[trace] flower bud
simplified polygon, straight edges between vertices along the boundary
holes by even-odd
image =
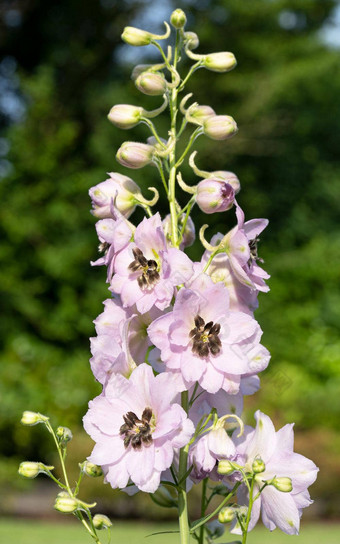
[[[236,467],[235,469],[235,464],[226,459],[223,459],[218,462],[217,471],[219,474],[226,475],[230,475],[238,469]]]
[[[216,212],[222,212],[230,209],[234,205],[235,192],[233,188],[230,184],[215,178],[208,178],[198,183],[197,188],[196,200],[199,207],[202,211],[208,214]]]
[[[278,490],[282,492],[291,492],[293,488],[292,487],[292,480],[288,477],[275,477],[270,483]]]
[[[142,107],[133,106],[133,105],[120,104],[112,107],[108,115],[108,119],[117,127],[123,129],[128,129],[132,128],[137,125],[140,121],[144,111]]]
[[[60,492],[57,496],[54,506],[55,509],[63,513],[72,513],[76,511],[79,507],[79,503],[78,500],[72,497],[66,492]]]
[[[230,52],[219,52],[204,56],[203,61],[203,65],[206,69],[217,72],[225,72],[229,71],[235,67],[237,63],[234,55]]]
[[[233,172],[225,171],[215,171],[211,173],[209,177],[214,178],[220,179],[224,181],[232,186],[235,192],[235,196],[240,190],[240,182],[237,176]]]
[[[99,530],[104,529],[110,528],[112,525],[112,523],[108,517],[102,514],[96,514],[93,518],[93,524],[95,528]]]
[[[34,478],[40,473],[48,473],[49,471],[54,469],[54,467],[52,466],[47,466],[42,463],[38,462],[32,462],[27,461],[20,463],[20,465],[18,471],[19,474],[27,478],[33,479]]]
[[[218,515],[218,521],[221,523],[228,523],[232,521],[235,517],[236,514],[234,508],[228,506],[221,509]]]
[[[255,458],[252,464],[252,471],[256,474],[258,474],[264,472],[266,467],[265,468],[265,464],[261,458]]]
[[[101,467],[88,461],[85,461],[79,465],[82,471],[86,474],[91,477],[98,477],[102,475],[103,473]]]
[[[237,125],[234,119],[230,116],[221,116],[218,115],[214,116],[210,116],[204,121],[203,125],[203,129],[205,134],[212,139],[217,140],[222,140],[227,139],[233,136],[238,131]]]
[[[196,49],[199,45],[199,39],[196,33],[189,31],[184,33],[185,45],[187,49],[192,50]]]
[[[140,193],[139,187],[133,180],[126,176],[119,173],[113,173],[109,173],[110,178],[91,188],[89,192],[92,202],[92,209],[91,213],[96,217],[101,219],[106,218],[111,218],[112,214],[111,205],[113,200],[117,209],[127,218],[132,214],[135,209],[135,195]]]
[[[153,96],[162,95],[166,92],[167,86],[164,76],[160,73],[149,71],[144,71],[135,79],[135,84],[138,90],[147,95]]]
[[[170,17],[170,21],[174,28],[179,29],[183,28],[185,26],[186,22],[186,16],[183,10],[179,9],[175,9],[172,13]]]
[[[216,113],[215,112],[210,106],[206,105],[193,105],[187,110],[187,114],[186,116],[188,120],[189,121],[196,124],[201,125],[205,122],[204,121],[211,117],[216,117]]]
[[[136,169],[141,168],[151,163],[153,158],[154,152],[155,151],[154,147],[150,145],[137,142],[124,142],[117,152],[116,157],[119,163],[129,168]]]
[[[153,37],[152,33],[134,27],[126,26],[121,36],[122,40],[128,44],[134,46],[144,46],[150,44]]]
[[[72,432],[69,428],[65,427],[59,426],[56,431],[56,435],[58,438],[60,443],[61,443],[65,444],[71,440],[72,440],[73,436]]]
[[[41,414],[30,411],[24,411],[21,420],[22,425],[32,426],[49,420],[47,417],[42,415]]]

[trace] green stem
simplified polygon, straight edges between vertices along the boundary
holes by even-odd
[[[198,61],[198,62],[191,66],[190,70],[188,71],[187,75],[181,83],[178,90],[179,90],[180,93],[184,88],[187,82],[191,76],[201,65],[201,61]]]
[[[186,478],[180,484],[178,488],[178,502],[179,518],[180,540],[181,544],[189,544],[190,532],[188,516],[188,506],[186,488]],[[179,464],[179,482],[187,472],[187,464],[188,456],[189,444],[180,449]],[[187,413],[188,409],[188,392],[184,391],[181,395],[182,399],[182,406]]]
[[[171,236],[172,244],[175,248],[179,246],[178,235],[178,223],[175,192],[176,188],[176,172],[177,168],[176,159],[176,144],[175,143],[171,151],[169,155],[169,164],[170,168],[169,177],[169,185],[168,196],[171,218]],[[170,104],[171,126],[170,133],[175,142],[176,142],[176,127],[177,109],[177,97],[178,91],[176,87],[171,90]],[[174,54],[174,59],[173,66],[176,71],[178,55],[179,34],[177,30],[176,35],[176,44]],[[172,79],[174,83],[174,74],[172,74]]]
[[[237,489],[241,484],[243,482],[237,482],[233,489],[231,491],[223,500],[217,508],[210,514],[206,516],[197,523],[193,525],[193,526],[191,530],[192,532],[199,528],[213,517],[219,513],[219,512],[235,493]]]
[[[208,478],[205,478],[202,483],[202,487],[201,506],[201,517],[204,517],[205,515],[206,508],[207,504],[206,497],[206,492],[207,488]],[[202,544],[204,543],[204,539],[205,527],[203,524],[200,528],[199,538],[198,542],[200,543],[198,544]]]
[[[253,475],[251,482],[249,493],[249,502],[247,516],[245,524],[245,526],[242,532],[243,532],[242,544],[246,544],[248,533],[248,529],[251,517],[251,513],[254,500],[253,497],[254,485],[255,479]]]
[[[176,164],[176,168],[181,165],[181,164],[186,156],[190,150],[193,144],[197,138],[198,137],[203,134],[203,132],[202,127],[198,127],[192,134],[186,147],[182,155]]]

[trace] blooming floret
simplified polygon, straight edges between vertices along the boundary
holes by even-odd
[[[171,466],[175,449],[180,448],[187,444],[194,432],[194,427],[181,406],[172,402],[178,391],[175,380],[167,372],[155,377],[151,368],[147,364],[142,364],[134,370],[129,380],[120,375],[111,376],[102,394],[90,402],[88,411],[84,418],[84,428],[96,443],[89,461],[103,467],[105,479],[114,488],[125,488],[130,480],[142,491],[153,493],[159,487],[161,473]]]

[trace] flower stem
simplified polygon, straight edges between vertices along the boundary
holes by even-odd
[[[180,450],[179,463],[179,476],[178,478],[180,483],[178,489],[178,504],[179,518],[180,540],[181,544],[189,544],[190,532],[188,516],[188,506],[186,488],[186,479],[181,481],[183,477],[187,471],[187,467],[189,444]],[[182,399],[182,406],[187,413],[188,409],[188,391],[184,391],[181,395]]]
[[[202,483],[202,487],[201,506],[201,515],[202,519],[205,515],[206,507],[207,506],[206,502],[206,492],[207,488],[208,478],[205,478]],[[204,542],[205,525],[202,525],[200,528],[199,538],[198,542],[200,543],[198,544],[203,544]]]
[[[254,484],[255,478],[253,477],[250,485],[249,494],[249,502],[247,515],[245,525],[243,532],[242,544],[246,544],[248,533],[248,529],[251,517],[251,513],[254,500],[253,498]]]

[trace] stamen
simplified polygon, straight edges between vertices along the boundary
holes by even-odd
[[[216,356],[220,351],[222,345],[218,335],[220,332],[221,327],[219,323],[214,324],[212,320],[206,324],[200,315],[196,315],[194,322],[196,327],[189,332],[189,337],[193,339],[192,352],[198,355],[202,358],[209,356],[209,353]]]
[[[147,288],[152,286],[159,281],[160,277],[159,273],[157,269],[157,262],[152,259],[147,260],[144,256],[142,251],[138,248],[134,248],[132,251],[135,259],[131,262],[128,268],[133,272],[142,271],[141,275],[137,279],[138,284],[140,288]]]
[[[120,428],[120,434],[124,439],[124,445],[126,449],[131,445],[134,450],[141,450],[142,445],[149,446],[152,442],[152,431],[150,423],[152,418],[152,408],[146,407],[142,414],[142,419],[140,420],[134,412],[130,411],[123,416],[124,424]]]

